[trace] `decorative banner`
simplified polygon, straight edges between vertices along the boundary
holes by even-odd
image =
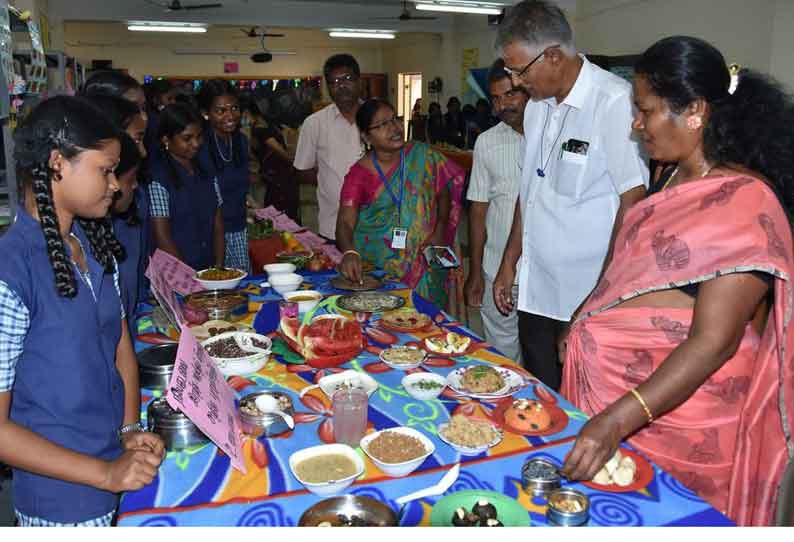
[[[175,291],[181,295],[187,295],[204,289],[199,283],[194,280],[196,273],[192,268],[173,256],[159,249],[156,249],[145,272],[145,276],[151,280],[158,275],[164,278],[168,285]]]
[[[196,339],[187,326],[182,326],[174,369],[166,395],[167,401],[171,407],[182,412],[208,437],[229,456],[232,466],[243,473],[247,471],[243,456],[241,423],[235,405],[235,393],[217,368],[207,352]]]

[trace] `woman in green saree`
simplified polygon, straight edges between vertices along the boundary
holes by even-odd
[[[448,307],[448,270],[428,267],[423,251],[426,246],[453,246],[456,230],[461,214],[461,203],[465,174],[459,166],[425,144],[418,142],[405,143],[402,122],[395,114],[394,108],[384,100],[370,99],[360,107],[356,119],[362,138],[370,149],[348,172],[342,188],[336,233],[337,244],[344,254],[340,267],[343,275],[356,282],[362,279],[362,261],[384,270],[389,276],[406,284],[422,296],[442,308]]]

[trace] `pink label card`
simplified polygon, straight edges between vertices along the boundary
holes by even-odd
[[[176,297],[174,290],[170,286],[162,275],[154,273],[150,280],[151,284],[152,292],[158,303],[162,307],[171,323],[176,329],[180,328],[181,324],[186,323],[180,304]]]
[[[272,218],[273,224],[275,228],[281,231],[286,231],[292,233],[297,232],[303,228],[293,221],[287,214],[282,214]]]
[[[294,233],[293,236],[296,239],[305,247],[313,250],[318,248],[323,245],[325,241],[314,233],[310,231],[305,231],[303,232]]]
[[[272,206],[267,207],[262,209],[258,209],[255,213],[255,216],[260,219],[272,219],[281,214],[281,211]]]
[[[232,466],[243,473],[247,473],[243,453],[243,443],[240,419],[235,406],[235,392],[229,385],[206,351],[193,335],[186,325],[182,329],[173,372],[166,395],[167,401],[171,407],[182,412],[230,458]]]
[[[167,253],[159,249],[157,249],[151,259],[145,274],[151,281],[153,276],[158,275],[164,278],[171,288],[181,295],[185,295],[199,291],[205,290],[199,283],[194,280],[196,271],[178,259]]]

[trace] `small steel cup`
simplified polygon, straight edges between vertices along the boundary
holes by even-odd
[[[559,526],[581,526],[586,524],[589,520],[590,501],[586,494],[568,487],[550,492],[547,497],[548,503],[546,517],[550,525]],[[560,508],[556,503],[562,501],[568,501],[574,500],[579,502],[582,510],[575,512],[567,511]]]
[[[551,491],[560,488],[561,481],[561,477],[557,466],[550,461],[543,459],[537,458],[526,461],[522,468],[522,487],[527,494],[534,496],[544,496]]]

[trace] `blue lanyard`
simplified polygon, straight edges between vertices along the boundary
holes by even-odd
[[[400,185],[399,200],[392,190],[389,182],[379,165],[374,150],[372,153],[372,161],[374,165],[382,183],[392,199],[398,210],[398,226],[401,219],[401,207],[403,199],[404,182],[405,174],[405,164],[404,149],[402,149],[400,157]]]

